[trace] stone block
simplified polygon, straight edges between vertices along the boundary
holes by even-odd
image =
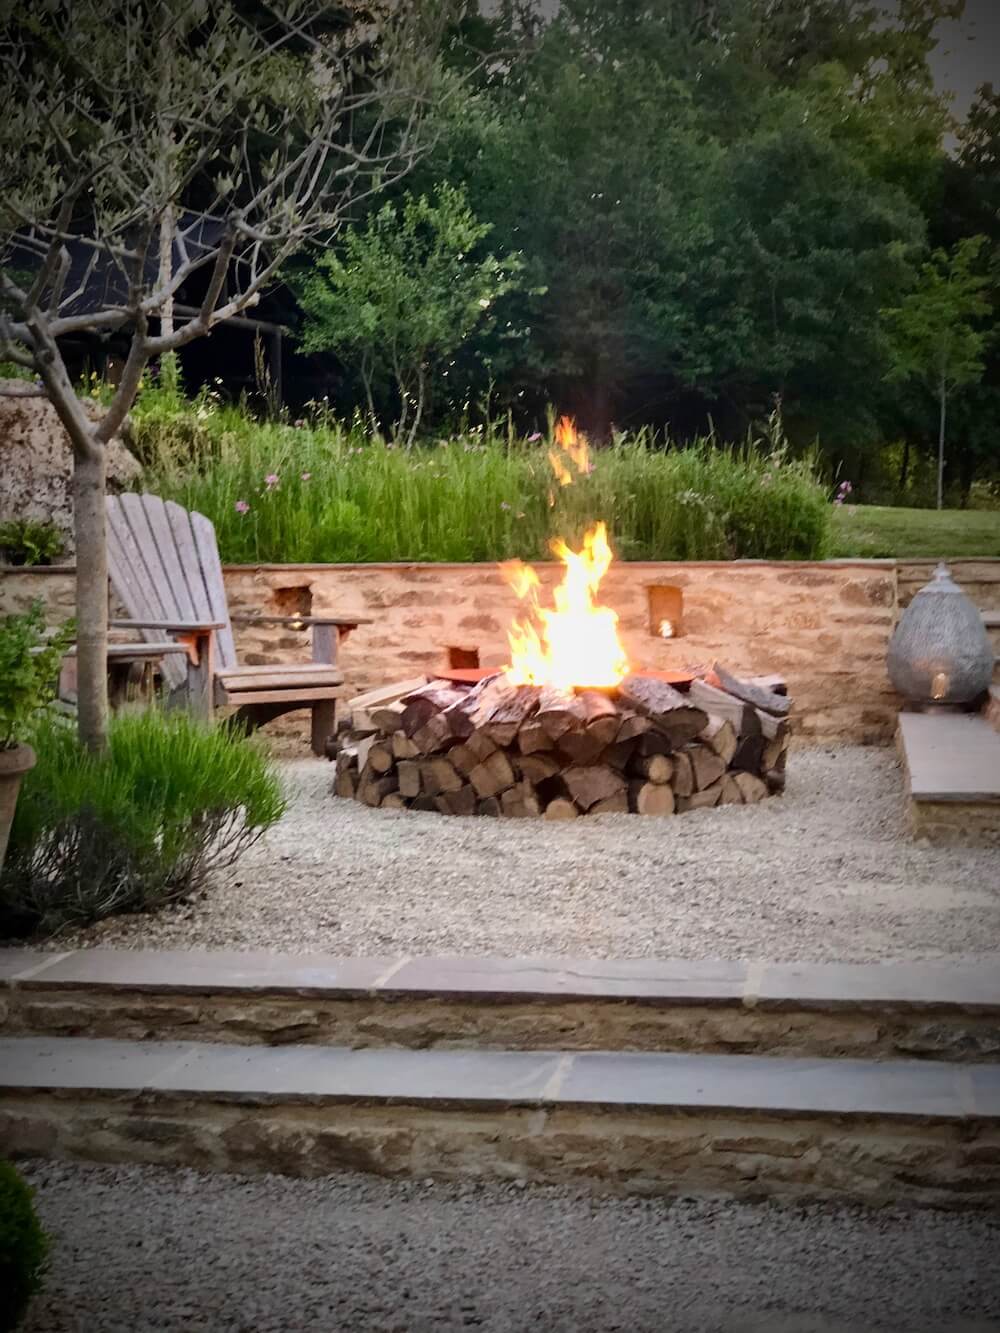
[[[53,965],[33,984],[43,986],[50,983],[67,988],[96,986],[104,990],[151,991],[172,994],[188,993],[217,995],[228,992],[253,997],[263,992],[300,996],[326,992],[335,987],[341,996],[370,994],[381,978],[395,970],[400,960],[389,957],[340,958],[332,955],[283,955],[264,950],[122,950],[93,948],[53,956]]]

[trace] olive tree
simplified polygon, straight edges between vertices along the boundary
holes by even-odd
[[[403,176],[422,151],[424,114],[440,77],[436,54],[449,20],[449,0],[371,0],[363,4],[280,0],[249,7],[237,0],[39,0],[34,6],[0,0],[0,356],[35,372],[73,442],[80,735],[92,749],[103,747],[106,728],[107,561],[104,495],[107,445],[125,421],[150,358],[164,358],[255,304],[291,254],[316,241],[326,245],[356,208]],[[123,369],[108,410],[96,421],[83,410],[68,371],[60,341],[70,335],[115,333],[128,339]],[[173,312],[180,289],[198,291],[195,313]]]

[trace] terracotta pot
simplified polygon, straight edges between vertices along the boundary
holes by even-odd
[[[20,745],[10,749],[0,749],[0,868],[2,868],[22,777],[36,765],[36,754],[29,745]]]

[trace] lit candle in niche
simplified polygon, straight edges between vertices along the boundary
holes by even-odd
[[[647,592],[649,616],[648,623],[650,635],[662,639],[670,639],[679,638],[683,633],[683,594],[679,585],[647,585]]]
[[[938,672],[932,677],[932,700],[942,700],[948,695],[949,682],[948,675],[944,672]]]

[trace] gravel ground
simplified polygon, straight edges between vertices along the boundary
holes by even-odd
[[[346,1177],[307,1182],[271,1177],[246,1179],[156,1168],[32,1164],[26,1173],[37,1187],[42,1220],[55,1236],[52,1269],[24,1333],[441,1333],[474,1327],[485,1333],[625,1333],[951,1333],[1000,1330],[1000,1217],[968,1214],[799,1207],[714,1201],[594,1198],[564,1189],[456,1186]]]
[[[198,900],[150,917],[121,918],[53,943],[58,947],[99,943],[123,947],[220,947],[348,954],[449,954],[706,957],[875,961],[885,959],[1000,956],[1000,850],[943,849],[915,843],[906,832],[902,780],[893,752],[868,747],[793,752],[786,795],[751,806],[691,812],[672,819],[609,816],[567,823],[445,817],[425,813],[375,810],[331,796],[331,765],[310,759],[283,765],[293,800],[285,820]]]

